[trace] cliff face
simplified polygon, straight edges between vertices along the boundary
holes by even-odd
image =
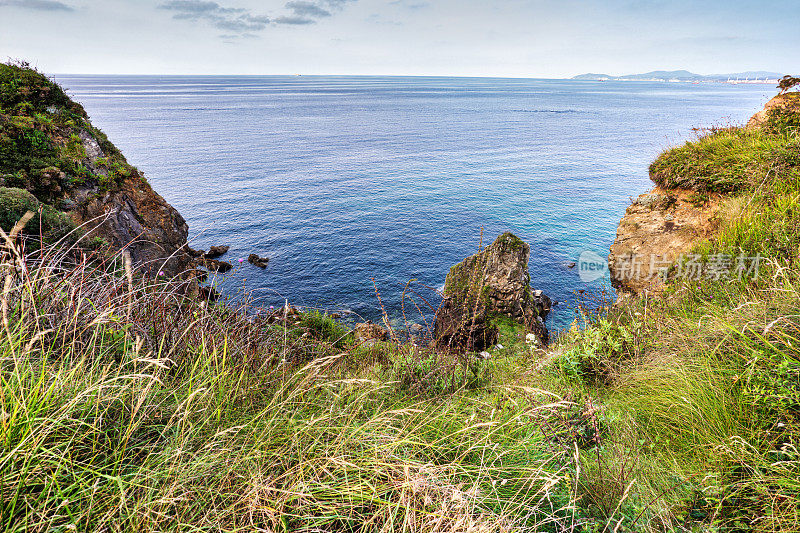
[[[747,123],[747,127],[751,128],[760,127],[767,125],[771,114],[794,115],[800,114],[800,93],[794,92],[776,96],[769,101],[762,110],[755,114]]]
[[[650,178],[658,184],[653,190],[638,197],[628,208],[618,227],[616,238],[610,249],[609,262],[612,284],[622,293],[658,292],[664,288],[664,272],[704,240],[714,239],[727,216],[725,206],[731,198],[761,189],[772,181],[795,176],[800,162],[800,93],[790,93],[775,97],[742,128],[726,128],[710,130],[696,140],[664,152],[650,167]]]
[[[191,259],[186,250],[188,227],[181,215],[151,188],[139,171],[127,163],[124,157],[102,132],[91,124],[84,109],[70,99],[59,86],[26,65],[2,65],[0,69],[0,190],[0,195],[10,194],[11,188],[28,190],[41,203],[68,214],[75,225],[83,225],[87,241],[101,239],[113,247],[127,249],[136,265],[145,272],[156,273],[163,270],[169,276],[179,275],[189,267]]]
[[[480,351],[496,342],[498,331],[492,319],[506,317],[525,327],[527,331],[535,333],[543,344],[547,342],[548,334],[543,322],[550,310],[551,301],[539,291],[533,291],[529,285],[530,279],[528,268],[530,246],[510,233],[504,233],[485,249],[452,267],[446,278],[443,303],[436,316],[435,334],[440,344],[459,350]]]
[[[696,243],[713,235],[719,223],[718,215],[722,197],[717,193],[706,198],[697,198],[695,191],[657,187],[649,192],[641,195],[627,208],[625,215],[619,224],[616,238],[611,247],[608,261],[612,284],[616,289],[626,292],[660,291],[664,284],[664,270],[690,251]]]

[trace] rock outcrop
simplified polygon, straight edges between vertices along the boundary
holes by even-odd
[[[718,213],[721,203],[721,196],[713,193],[706,198],[698,198],[694,191],[672,189],[668,190],[656,186],[652,191],[641,195],[630,205],[618,226],[616,238],[610,249],[608,264],[613,287],[624,293],[660,292],[664,286],[664,271],[690,250],[696,243],[713,235],[718,225]]]
[[[766,124],[771,113],[778,112],[782,112],[796,114],[800,114],[800,92],[792,92],[776,96],[766,103],[763,109],[751,117],[747,124],[747,128],[760,127]]]
[[[127,162],[124,157],[102,132],[92,125],[83,107],[70,99],[58,85],[25,64],[0,64],[0,186],[27,190],[41,203],[68,214],[75,225],[82,225],[86,232],[85,241],[105,241],[114,248],[127,250],[136,266],[145,273],[181,276],[189,269],[192,259],[186,246],[188,227],[181,215],[151,188],[141,173]]]
[[[512,233],[504,233],[485,249],[452,267],[446,278],[442,304],[436,316],[435,335],[438,345],[459,351],[481,351],[496,343],[498,335],[497,317],[506,317],[525,327],[526,331],[533,333],[545,344],[548,340],[548,332],[543,322],[550,310],[551,300],[540,291],[533,291],[529,285],[530,279],[528,268],[530,247]]]
[[[618,227],[616,238],[610,249],[608,263],[612,283],[622,296],[628,294],[659,293],[665,286],[665,272],[702,241],[714,237],[720,225],[721,216],[728,200],[738,190],[725,188],[725,194],[695,190],[658,187],[638,197],[628,208]],[[800,111],[800,93],[788,93],[774,97],[748,121],[746,128],[763,128],[767,134],[779,124],[787,120],[796,121]],[[688,182],[696,181],[689,171],[683,170]],[[732,165],[736,163],[723,161],[715,164]],[[657,181],[651,166],[651,178]],[[764,181],[760,176],[758,182]]]
[[[155,193],[146,181],[135,170],[132,176],[122,181],[116,189],[101,195],[95,190],[82,188],[70,193],[70,197],[76,202],[76,207],[69,212],[76,223],[85,225],[88,237],[99,237],[105,239],[115,248],[128,250],[134,264],[143,272],[153,274],[162,272],[169,277],[179,276],[188,271],[193,258],[188,253],[186,248],[188,226],[181,215],[159,195]]]

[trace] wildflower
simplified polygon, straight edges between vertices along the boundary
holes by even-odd
[[[243,263],[244,259],[243,258],[239,258],[238,261],[239,263]]]
[[[161,277],[165,276],[165,272],[163,271],[159,271],[158,276],[163,276]]]

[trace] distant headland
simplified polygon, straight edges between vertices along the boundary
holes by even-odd
[[[741,83],[766,83],[775,84],[783,74],[766,71],[752,71],[724,74],[701,75],[684,70],[664,71],[660,70],[639,74],[616,76],[606,74],[590,73],[583,74],[572,77],[573,80],[607,81],[652,81],[675,82],[706,82]]]

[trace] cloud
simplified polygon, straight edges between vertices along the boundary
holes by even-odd
[[[305,1],[291,1],[286,4],[286,8],[293,10],[295,16],[310,18],[317,18],[330,17],[331,13],[313,2]]]
[[[63,11],[70,12],[75,11],[75,8],[62,2],[54,0],[0,0],[0,7],[16,7],[34,10],[47,11]]]
[[[249,10],[242,8],[224,7],[214,1],[206,0],[170,0],[158,5],[160,9],[173,12],[173,20],[203,21],[224,32],[220,37],[227,41],[231,41],[237,35],[250,37],[256,32],[263,31],[271,25],[291,25],[295,26],[315,24],[318,20],[332,16],[332,11],[340,11],[345,4],[357,0],[320,0],[316,1],[302,0],[293,0],[286,3],[285,8],[289,13],[273,18],[263,15],[256,14]]]
[[[430,3],[425,1],[417,1],[417,2],[406,0],[395,0],[389,3],[392,5],[397,6],[410,10],[418,10],[430,7]]]
[[[296,16],[282,16],[274,19],[275,24],[296,25],[302,25],[315,24],[316,20],[304,17]]]
[[[173,18],[177,20],[205,21],[214,27],[229,33],[224,37],[229,39],[232,33],[250,33],[265,30],[271,22],[270,17],[254,14],[246,9],[224,7],[213,1],[197,0],[173,0],[162,3],[158,8],[173,12]]]

